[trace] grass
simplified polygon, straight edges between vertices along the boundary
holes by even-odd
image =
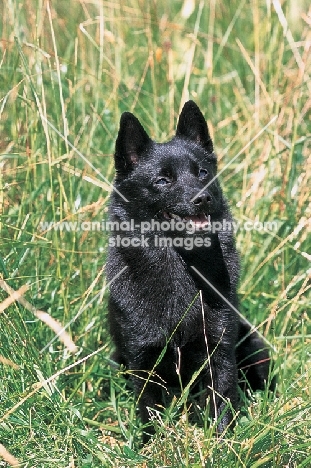
[[[81,0],[63,2],[10,0],[0,5],[0,232],[1,302],[7,299],[3,281],[16,291],[25,284],[28,307],[17,302],[5,306],[0,315],[0,390],[1,407],[0,420],[1,466],[44,467],[248,467],[307,467],[311,465],[310,446],[311,425],[310,376],[311,329],[310,316],[310,231],[309,218],[310,135],[310,14],[307,1],[178,1],[164,2]],[[273,399],[265,392],[252,396],[240,411],[235,431],[219,444],[205,414],[202,427],[190,424],[181,399],[156,417],[157,434],[148,446],[140,448],[141,428],[132,394],[122,373],[110,367],[111,342],[106,325],[106,295],[104,270],[107,242],[106,232],[56,230],[49,226],[42,229],[42,222],[90,222],[105,219],[113,171],[112,155],[121,111],[134,111],[153,138],[163,142],[173,136],[180,105],[190,97],[203,109],[215,141],[221,170],[236,154],[241,153],[221,174],[221,181],[237,221],[277,222],[277,230],[237,230],[237,240],[243,266],[240,287],[241,311],[262,331],[276,349],[274,356],[278,373],[278,396]],[[70,324],[67,330],[79,351],[71,354],[48,325],[35,314],[33,308],[44,311],[62,324]],[[254,142],[248,144],[275,115],[275,120]]]

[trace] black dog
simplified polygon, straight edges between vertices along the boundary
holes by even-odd
[[[167,143],[159,144],[152,141],[134,115],[127,113],[122,114],[115,152],[116,178],[110,206],[110,220],[116,232],[109,240],[110,247],[107,264],[107,277],[110,282],[109,319],[111,333],[116,347],[115,360],[128,367],[138,400],[143,424],[150,420],[149,408],[155,408],[162,403],[162,389],[187,385],[196,371],[201,370],[192,388],[193,393],[198,392],[198,383],[205,388],[204,402],[210,396],[211,415],[217,419],[217,428],[220,434],[233,422],[233,413],[238,403],[238,374],[242,370],[251,390],[263,389],[269,374],[269,354],[262,339],[238,314],[237,285],[239,277],[239,261],[232,233],[232,219],[217,178],[217,163],[206,122],[197,105],[190,100],[185,105],[180,116],[175,137]],[[148,439],[153,430],[148,428],[143,441]]]

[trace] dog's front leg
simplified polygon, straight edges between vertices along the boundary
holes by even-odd
[[[238,398],[237,381],[237,372],[235,356],[232,356],[231,352],[221,349],[215,349],[211,358],[211,364],[209,368],[208,389],[208,394],[210,398],[210,405],[211,415],[217,422],[217,432],[222,433],[229,426],[233,427],[233,412],[237,407]]]
[[[143,442],[145,445],[154,434],[155,430],[151,420],[151,414],[150,410],[160,409],[161,397],[161,391],[159,391],[159,385],[151,383],[147,383],[145,387],[140,394],[139,399],[139,407],[140,417],[142,422],[145,426],[143,434]]]
[[[207,375],[208,396],[210,397],[211,416],[217,420],[217,430],[220,434],[229,426],[233,426],[233,420],[234,416],[233,411],[237,409],[238,399],[238,375],[235,350],[236,334],[236,325],[232,317],[232,312],[229,310],[222,310],[214,315],[213,320],[208,325],[208,331],[207,340],[209,364]]]
[[[137,369],[132,371],[131,379],[133,383],[135,394],[137,398],[141,421],[145,426],[143,434],[143,442],[144,444],[148,442],[150,438],[155,432],[154,427],[151,422],[151,414],[150,410],[160,408],[162,401],[162,386],[159,377],[157,377],[156,372],[152,372],[151,370],[154,366],[154,356],[149,356],[145,355],[143,360],[141,354],[139,360],[131,362],[129,366],[130,369]]]

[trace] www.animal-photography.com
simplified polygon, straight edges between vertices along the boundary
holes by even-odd
[[[311,8],[306,0],[219,0],[140,1],[70,0],[66,2],[19,0],[0,3],[0,390],[0,466],[54,468],[138,467],[301,468],[310,466],[311,404],[310,226],[311,54]]]

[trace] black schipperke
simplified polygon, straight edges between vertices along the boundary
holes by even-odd
[[[205,398],[210,397],[211,415],[217,419],[217,429],[220,434],[233,422],[233,413],[238,403],[238,375],[242,368],[250,389],[263,389],[269,373],[269,354],[262,339],[238,314],[237,285],[239,277],[239,262],[232,231],[232,219],[217,178],[217,163],[206,122],[200,110],[192,100],[184,105],[180,116],[175,137],[167,143],[159,144],[151,140],[136,117],[130,113],[124,113],[121,118],[115,153],[116,179],[110,202],[110,221],[115,230],[109,241],[110,248],[106,268],[110,288],[109,315],[110,328],[116,349],[114,359],[129,369],[135,392],[138,397],[141,418],[144,424],[150,420],[150,409],[162,404],[162,387],[173,388],[188,384],[196,371],[202,369],[196,380],[205,390]],[[145,443],[152,433],[152,426],[144,435]],[[192,391],[198,391],[195,384]]]

